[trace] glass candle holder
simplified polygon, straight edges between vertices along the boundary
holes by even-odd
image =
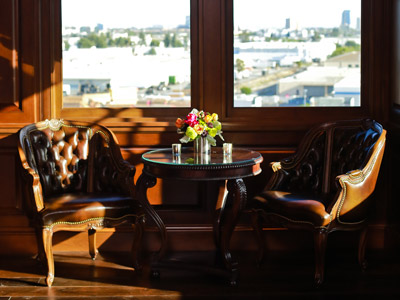
[[[232,155],[232,143],[224,143],[223,146],[223,154],[224,156],[228,156]]]
[[[175,156],[180,156],[181,154],[181,144],[177,143],[176,144],[172,144],[172,154]]]
[[[181,164],[181,156],[179,155],[173,155],[172,160],[173,163],[177,164]]]

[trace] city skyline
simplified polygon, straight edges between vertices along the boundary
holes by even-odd
[[[146,28],[161,25],[165,28],[173,28],[186,23],[186,17],[190,15],[190,0],[172,0],[168,1],[152,0],[141,1],[135,0],[115,0],[111,3],[107,0],[62,0],[62,6],[63,26],[95,26],[100,23],[106,28]],[[246,29],[255,30],[269,28],[284,28],[286,19],[289,18],[298,24],[299,28],[316,27],[340,27],[343,10],[349,10],[351,15],[351,22],[350,27],[355,28],[357,23],[357,18],[361,18],[361,0],[305,0],[301,1],[295,0],[282,0],[278,1],[266,0],[234,0],[234,19],[235,25]],[[151,14],[142,13],[148,10]]]
[[[115,0],[111,1],[107,0],[62,0],[62,16],[63,26],[74,26],[78,27],[87,26],[94,26],[98,24],[103,24],[105,28],[132,28],[130,27],[144,28],[151,27],[155,25],[161,25],[165,28],[173,28],[186,23],[186,17],[190,15],[190,1],[184,0],[171,0],[167,1],[153,0],[140,1],[136,0]],[[142,11],[148,11],[152,14],[146,14]]]
[[[234,0],[234,18],[235,26],[245,29],[256,30],[266,28],[285,28],[285,23],[288,18],[293,22],[297,22],[299,28],[308,28],[323,27],[328,28],[339,27],[341,24],[343,10],[349,10],[351,19],[350,27],[355,28],[357,24],[357,18],[361,18],[361,0],[301,0],[281,0],[277,1],[269,0]],[[257,10],[252,10],[251,7],[257,7]]]

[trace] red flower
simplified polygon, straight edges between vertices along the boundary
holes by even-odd
[[[190,127],[194,127],[195,125],[199,123],[197,119],[197,116],[195,114],[191,113],[190,112],[186,118],[185,123],[189,125]]]

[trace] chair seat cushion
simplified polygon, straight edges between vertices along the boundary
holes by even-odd
[[[116,219],[124,217],[126,215],[143,215],[141,208],[134,204],[135,202],[131,197],[115,194],[83,194],[69,193],[45,199],[45,207],[40,213],[42,220],[44,226],[50,226],[56,223],[77,223],[96,218],[103,218]]]
[[[327,225],[330,221],[330,215],[326,211],[325,205],[323,204],[326,200],[326,197],[311,195],[304,195],[281,191],[264,191],[264,192],[255,197],[255,208],[261,209],[267,213],[278,215],[286,219],[287,221],[303,223],[309,223],[316,227]]]

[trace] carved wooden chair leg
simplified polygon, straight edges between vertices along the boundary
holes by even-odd
[[[142,269],[142,266],[140,262],[140,253],[144,228],[144,224],[145,220],[143,216],[136,221],[136,222],[134,226],[134,234],[132,246],[132,253],[133,265],[135,269],[135,271],[138,271]]]
[[[46,278],[46,283],[50,288],[54,280],[54,276],[55,272],[54,267],[54,262],[52,246],[52,240],[53,232],[52,230],[47,228],[43,228],[42,231],[42,236],[44,249],[47,261],[47,266],[48,270]]]
[[[328,233],[323,228],[322,230],[318,230],[314,232],[314,237],[315,259],[315,283],[318,287],[319,286],[323,283],[324,279],[324,272],[325,256],[327,241]]]
[[[367,242],[367,236],[368,228],[367,226],[363,228],[360,234],[358,252],[358,260],[361,267],[364,271],[367,267],[367,262],[365,258],[365,250]]]
[[[89,229],[88,232],[89,250],[90,255],[93,261],[94,260],[95,260],[98,253],[98,251],[96,247],[96,230],[94,229]]]
[[[254,210],[251,212],[251,216],[252,226],[255,233],[258,245],[257,262],[258,266],[259,266],[263,263],[265,254],[265,244],[263,236],[261,220],[261,217],[258,211]]]

